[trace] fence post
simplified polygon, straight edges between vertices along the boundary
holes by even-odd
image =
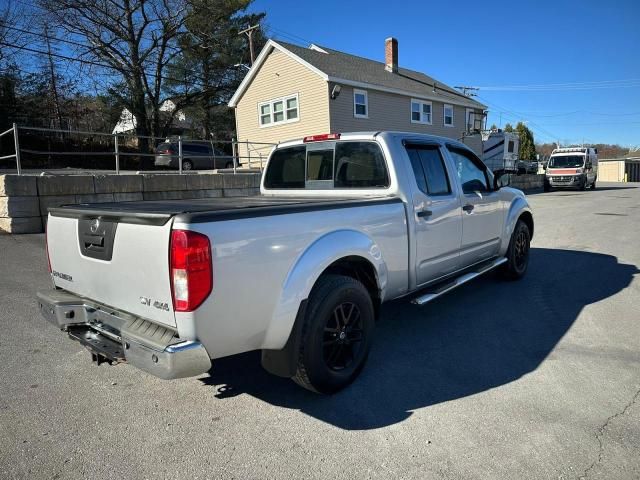
[[[16,123],[13,123],[14,142],[15,152],[16,163],[17,173],[19,175],[21,175],[21,164],[20,151],[18,133],[18,127]]]
[[[245,143],[246,150],[248,159],[248,168],[251,169],[251,153],[249,147],[249,142],[248,139]]]
[[[260,171],[262,174],[263,168],[263,157],[262,153],[259,153],[260,163]]]
[[[116,174],[120,174],[120,167],[119,160],[120,162],[119,154],[119,150],[118,135],[114,133],[114,142],[115,154],[116,170]]]
[[[178,145],[179,165],[179,173],[182,174],[183,162],[183,158],[182,141],[181,136],[178,136]]]
[[[236,174],[236,168],[237,163],[239,163],[238,155],[238,151],[236,139],[232,137],[232,147],[233,167],[233,173]]]

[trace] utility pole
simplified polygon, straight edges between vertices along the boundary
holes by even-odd
[[[464,86],[455,86],[454,88],[458,89],[462,91],[463,95],[470,97],[476,96],[476,94],[470,92],[474,91],[478,91],[479,89],[478,87]]]
[[[48,33],[48,28],[45,23],[44,31],[47,48],[48,60],[48,64],[50,75],[51,86],[52,94],[54,102],[54,111],[56,118],[58,122],[57,128],[62,128],[62,119],[57,88],[54,64],[52,57],[52,53],[50,43],[50,39]]]
[[[259,28],[259,25],[255,25],[247,28],[239,32],[238,31],[238,35],[242,35],[243,34],[247,35],[249,43],[251,63],[251,65],[253,65],[255,58],[253,40],[253,34],[254,30]]]

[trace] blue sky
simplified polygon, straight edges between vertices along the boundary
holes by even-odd
[[[384,60],[384,39],[391,35],[399,39],[399,65],[426,73],[450,85],[470,85],[491,87],[545,85],[531,90],[480,90],[478,99],[490,107],[488,123],[527,121],[538,141],[559,141],[563,143],[617,143],[628,146],[640,145],[640,0],[619,0],[488,2],[460,0],[453,2],[369,0],[353,2],[330,0],[316,1],[256,0],[250,10],[267,12],[266,22],[274,38],[300,44],[311,42],[380,61]],[[614,81],[626,81],[615,88],[608,88]],[[558,87],[549,84],[583,84]]]

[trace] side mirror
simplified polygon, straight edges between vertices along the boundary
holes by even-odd
[[[511,174],[509,173],[502,173],[494,177],[494,190],[498,190],[503,187],[505,187],[510,185]]]

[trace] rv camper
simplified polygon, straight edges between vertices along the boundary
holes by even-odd
[[[506,132],[499,130],[493,130],[483,134],[483,152],[482,161],[494,172],[517,172],[518,164],[519,138],[517,133]]]

